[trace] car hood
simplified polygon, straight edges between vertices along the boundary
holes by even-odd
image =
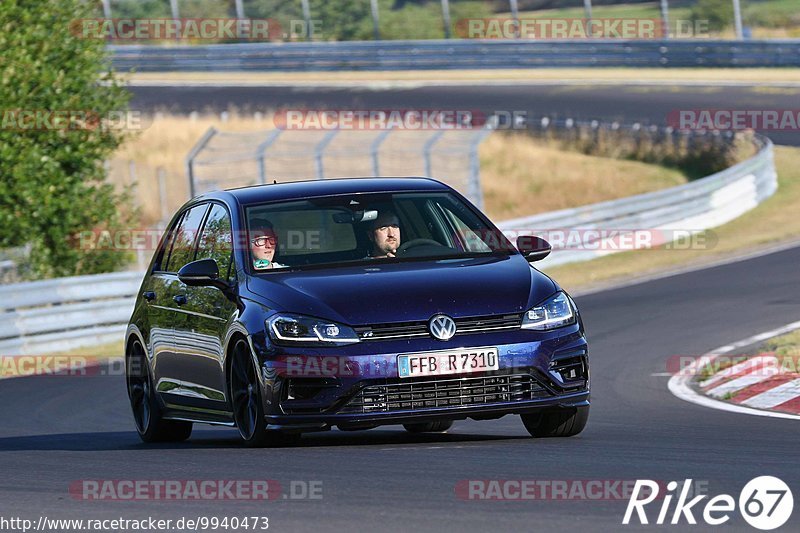
[[[277,272],[249,277],[248,288],[254,297],[267,299],[271,308],[343,322],[352,326],[383,323],[427,320],[435,313],[444,313],[454,317],[479,316],[522,312],[552,294],[558,288],[551,279],[531,267],[520,255],[498,256],[396,263],[384,262],[316,270]]]

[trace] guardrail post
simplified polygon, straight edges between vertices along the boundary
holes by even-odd
[[[584,0],[584,5],[586,22],[587,34],[588,38],[592,36],[591,30],[592,12],[592,4],[591,0]]]
[[[373,176],[380,176],[379,156],[379,152],[380,146],[390,134],[392,130],[388,129],[380,133],[372,143],[370,150],[371,155]]]
[[[518,7],[518,0],[509,0],[512,19],[515,23],[515,27],[514,34],[516,38],[521,38],[521,32],[519,16]]]
[[[736,37],[739,40],[743,40],[743,33],[741,11],[740,4],[740,0],[733,0],[734,20],[735,25]]]
[[[449,0],[441,0],[443,20],[444,30],[444,35],[445,39],[450,39],[450,19]]]
[[[424,153],[425,169],[425,173],[426,177],[432,177],[432,171],[431,152],[433,147],[437,141],[441,138],[444,133],[444,130],[437,130],[425,143],[423,149]]]
[[[302,11],[305,22],[305,34],[306,40],[311,40],[311,18],[310,11],[309,0],[301,0]]]
[[[371,12],[373,21],[374,39],[377,41],[381,39],[380,35],[379,20],[379,13],[377,0],[370,0],[371,8]]]
[[[204,148],[210,140],[218,131],[212,126],[205,133],[188,154],[186,158],[186,166],[187,176],[189,183],[190,197],[194,197],[196,195],[196,191],[194,171],[194,160],[202,149]]]
[[[270,147],[278,138],[284,130],[278,129],[274,129],[267,137],[257,148],[258,160],[258,169],[259,181],[262,185],[266,183],[266,175],[265,160],[266,152]]]
[[[328,144],[332,141],[334,137],[338,134],[339,130],[334,129],[325,135],[325,137],[319,142],[315,148],[315,153],[316,175],[317,179],[324,179],[323,153]]]
[[[663,36],[666,40],[670,37],[669,16],[668,0],[660,0],[660,5],[662,24],[662,28]]]
[[[235,0],[235,7],[236,15],[238,19],[244,19],[245,17],[244,7],[243,4],[243,0]]]
[[[469,151],[469,193],[470,199],[479,209],[483,210],[483,198],[480,180],[480,169],[479,146],[493,130],[493,124],[487,121],[487,126],[480,131],[475,137],[470,144]]]

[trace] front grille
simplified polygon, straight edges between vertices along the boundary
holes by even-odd
[[[424,337],[430,335],[427,321],[416,321],[412,322],[385,323],[362,326],[354,328],[360,339],[367,341],[397,338]],[[495,315],[476,317],[458,318],[454,319],[457,327],[456,335],[470,333],[506,329],[519,329],[523,317],[519,314],[508,314],[506,315]]]
[[[340,412],[344,414],[361,414],[426,409],[432,408],[470,406],[493,403],[521,401],[550,396],[549,392],[530,375],[526,374],[435,380],[416,380],[391,384],[367,386],[346,403]]]

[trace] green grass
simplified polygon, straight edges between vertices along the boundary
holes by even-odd
[[[764,351],[773,352],[779,357],[795,357],[800,356],[800,330],[795,330],[794,332],[771,339],[766,342],[764,346]]]

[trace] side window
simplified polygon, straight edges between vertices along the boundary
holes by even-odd
[[[165,270],[168,262],[170,253],[175,236],[185,214],[185,212],[178,217],[173,226],[169,228],[163,237],[161,245],[159,249],[157,259],[154,265],[153,271],[156,272]]]
[[[230,275],[230,267],[233,249],[232,243],[231,220],[225,208],[218,204],[213,204],[200,238],[196,259],[214,259],[218,265],[221,278],[228,279]]]
[[[169,272],[177,272],[186,264],[194,260],[195,246],[196,239],[199,229],[209,204],[201,204],[190,209],[184,217],[177,229],[167,264],[162,269]]]

